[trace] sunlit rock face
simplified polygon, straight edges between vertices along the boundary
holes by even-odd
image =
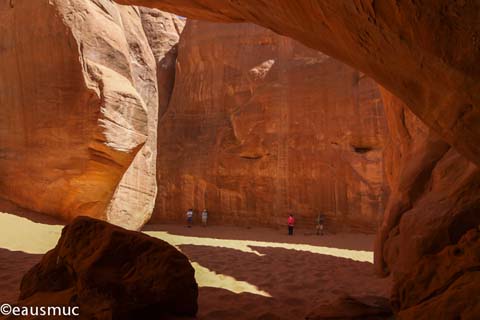
[[[189,20],[180,40],[174,91],[168,109],[159,122],[158,169],[159,192],[153,222],[183,219],[183,212],[191,207],[201,210],[205,207],[210,210],[210,222],[244,225],[284,225],[289,210],[296,215],[298,226],[312,226],[319,211],[326,213],[329,230],[374,232],[386,195],[382,156],[386,130],[386,124],[379,90],[373,80],[325,55],[307,48],[295,41],[275,34],[269,30],[250,24],[221,24]]]
[[[156,61],[158,96],[158,113],[160,117],[164,114],[169,102],[173,88],[175,77],[175,65],[177,54],[177,46],[180,36],[185,24],[185,19],[181,19],[175,15],[156,10],[140,7],[142,23],[144,30]]]
[[[117,188],[107,211],[107,221],[131,229],[138,229],[150,219],[153,210],[157,190],[156,181],[157,130],[159,111],[164,110],[170,96],[172,89],[170,85],[174,78],[174,65],[171,61],[175,56],[175,47],[184,23],[173,15],[156,10],[132,7],[117,6],[119,10],[130,10],[130,20],[123,18],[122,22],[125,29],[126,38],[132,42],[129,47],[130,62],[134,84],[143,95],[145,104],[148,112],[147,117],[148,130],[146,143],[139,152],[127,170]],[[131,24],[127,24],[125,20],[130,21]]]
[[[142,26],[142,15],[150,10],[121,6],[105,0],[43,1],[16,0],[0,2],[0,44],[0,149],[0,196],[22,207],[70,220],[77,215],[87,215],[104,219],[131,228],[138,228],[150,217],[156,193],[155,169],[156,147],[156,130],[159,97],[157,88],[156,63]],[[165,52],[174,44],[165,42]]]

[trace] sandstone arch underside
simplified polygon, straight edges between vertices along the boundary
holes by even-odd
[[[383,93],[390,133],[390,146],[386,151],[387,171],[391,193],[377,237],[375,252],[377,270],[381,273],[393,273],[394,287],[392,294],[393,306],[401,319],[425,319],[433,316],[472,319],[480,313],[480,303],[469,298],[480,291],[480,257],[477,250],[480,239],[478,228],[480,221],[480,68],[480,3],[476,1],[380,1],[246,0],[226,1],[204,0],[115,0],[120,3],[153,7],[191,18],[223,22],[253,22],[300,41],[346,63],[372,77],[386,89]]]
[[[323,1],[303,0],[298,1],[282,0],[249,0],[227,1],[204,0],[115,0],[119,3],[153,7],[191,18],[230,22],[253,22],[295,39],[340,60],[369,75],[404,102],[426,124],[471,161],[480,164],[480,115],[480,67],[478,63],[480,56],[480,3],[476,1],[453,2],[448,0],[416,2],[387,0],[383,1],[347,1],[327,0]]]

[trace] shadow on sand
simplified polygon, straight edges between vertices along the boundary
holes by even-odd
[[[205,246],[187,245],[181,245],[181,249],[190,259],[219,274],[231,276],[238,280],[247,282],[270,294],[272,298],[246,293],[236,294],[216,288],[200,287],[200,308],[199,315],[200,319],[302,319],[319,304],[327,303],[347,294],[362,296],[369,295],[387,297],[390,289],[390,279],[378,279],[374,274],[372,264],[364,262],[301,251],[277,248],[254,247],[262,256],[231,249]]]
[[[42,259],[42,254],[29,254],[18,251],[11,251],[6,249],[0,248],[0,303],[12,303],[16,302],[20,293],[20,284],[24,274]]]

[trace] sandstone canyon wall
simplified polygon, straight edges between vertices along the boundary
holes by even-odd
[[[379,93],[370,79],[324,55],[304,48],[295,42],[250,25],[225,25],[220,30],[209,23],[193,22],[187,29],[175,72],[176,46],[183,22],[174,16],[143,8],[118,6],[109,0],[34,1],[26,0],[1,0],[0,9],[0,197],[22,207],[66,219],[82,214],[100,218],[130,228],[138,228],[149,219],[156,195],[156,177],[160,183],[153,221],[177,220],[188,206],[210,208],[212,222],[273,225],[283,223],[287,210],[294,210],[301,225],[311,224],[318,210],[324,211],[332,229],[373,232],[385,197],[384,165],[391,192],[377,239],[376,264],[382,274],[392,273],[395,283],[392,300],[399,315],[404,319],[462,314],[467,319],[478,312],[479,279],[478,232],[480,205],[480,86],[480,49],[478,16],[480,5],[477,1],[308,1],[116,0],[122,3],[143,4],[171,10],[187,16],[222,21],[251,21],[298,39],[308,46],[321,50],[367,73],[396,95],[383,91],[390,136],[386,139]],[[380,154],[387,144],[385,163]],[[157,140],[157,116],[161,121]],[[162,150],[157,160],[156,147]]]
[[[325,55],[307,48],[293,40],[277,35],[266,29],[250,24],[223,24],[189,20],[180,41],[174,90],[168,109],[159,121],[157,168],[159,191],[152,221],[183,220],[185,210],[191,207],[201,210],[205,207],[210,210],[210,222],[240,225],[284,225],[289,211],[295,213],[298,225],[311,227],[320,211],[325,213],[329,230],[374,232],[382,212],[387,193],[383,170],[383,149],[386,132],[386,123],[378,87],[373,80]]]
[[[480,68],[478,62],[480,58],[480,26],[479,22],[480,3],[476,1],[458,1],[444,0],[410,1],[386,0],[379,1],[297,0],[247,0],[227,1],[205,0],[114,0],[120,3],[154,7],[192,18],[231,22],[253,22],[300,41],[346,63],[370,76],[398,97],[425,123],[464,156],[479,165],[480,161]]]
[[[98,217],[129,228],[138,228],[150,217],[156,193],[155,169],[156,161],[156,129],[158,113],[157,65],[142,26],[142,18],[148,10],[122,6],[106,0],[42,1],[0,1],[0,70],[0,197],[28,209],[67,219],[80,215]],[[158,44],[168,52],[174,44],[168,42]]]

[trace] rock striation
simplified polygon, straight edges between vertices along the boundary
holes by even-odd
[[[31,305],[42,306],[78,306],[80,311],[80,319],[156,319],[167,316],[195,316],[197,308],[198,287],[194,277],[194,270],[185,256],[172,246],[165,242],[138,232],[130,231],[112,225],[106,222],[86,217],[79,217],[63,229],[61,237],[56,247],[47,253],[22,279],[19,304],[25,306]]]
[[[223,24],[189,20],[180,39],[174,89],[168,108],[159,122],[157,171],[159,191],[152,222],[161,222],[183,219],[185,210],[191,207],[198,209],[208,208],[210,212],[209,220],[213,223],[244,225],[283,225],[290,210],[297,215],[297,225],[312,227],[319,212],[325,213],[329,230],[374,233],[387,195],[383,164],[383,148],[387,133],[384,112],[378,87],[373,80],[325,55],[305,47],[299,43],[252,24]]]
[[[159,11],[121,6],[106,0],[40,1],[0,1],[0,17],[2,21],[0,28],[0,159],[0,196],[22,207],[69,220],[80,214],[105,219],[132,229],[138,228],[148,220],[152,212],[156,193],[156,131],[158,112],[157,65],[142,24],[142,17],[149,15],[154,22]],[[171,40],[157,44],[157,60],[174,46]],[[164,36],[169,38],[171,25],[162,25],[165,31]]]

